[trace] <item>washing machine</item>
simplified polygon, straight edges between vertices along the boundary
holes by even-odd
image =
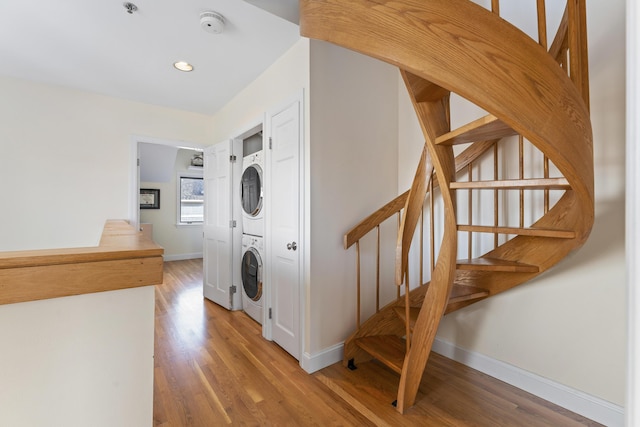
[[[255,236],[264,236],[263,178],[264,160],[264,151],[262,150],[243,157],[243,171],[241,181],[241,194],[243,234]]]
[[[242,238],[242,249],[241,274],[243,289],[242,299],[244,311],[251,317],[262,325],[263,319],[263,266],[264,252],[263,237],[244,234]]]

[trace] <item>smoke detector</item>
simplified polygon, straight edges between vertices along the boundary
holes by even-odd
[[[225,21],[224,17],[220,14],[216,12],[212,11],[204,11],[200,13],[200,22],[202,29],[210,33],[217,34],[222,33],[225,25]]]

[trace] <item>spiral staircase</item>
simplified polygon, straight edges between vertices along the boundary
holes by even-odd
[[[538,37],[532,38],[500,16],[500,0],[492,0],[489,9],[467,0],[300,0],[301,35],[327,41],[398,66],[426,140],[411,188],[365,219],[345,235],[345,248],[356,245],[358,280],[357,330],[345,341],[344,363],[352,368],[374,358],[400,374],[396,407],[401,414],[414,404],[429,354],[442,316],[526,282],[552,267],[587,240],[594,218],[593,147],[588,107],[589,103],[585,0],[569,0],[551,43],[547,43],[547,19],[544,0],[536,0]],[[396,215],[398,219],[395,255],[395,280],[397,299],[380,308],[380,225]],[[361,322],[360,241],[371,232],[376,232],[376,314]],[[451,130],[451,120],[460,99],[477,106],[487,114]],[[493,203],[493,215],[475,212],[479,207]],[[419,251],[419,263],[408,265]]]

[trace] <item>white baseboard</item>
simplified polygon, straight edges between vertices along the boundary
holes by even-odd
[[[316,353],[312,354],[305,352],[300,361],[300,365],[307,373],[312,373],[338,362],[342,361],[344,350],[344,343],[340,343]]]
[[[491,358],[484,355],[460,348],[449,342],[436,338],[433,345],[432,350],[440,354],[530,393],[585,417],[610,427],[624,426],[624,408],[604,400],[566,386],[500,361]]]
[[[177,254],[173,255],[163,255],[164,262],[165,261],[175,261],[193,259],[203,258],[203,254],[204,253],[200,252],[198,253]]]

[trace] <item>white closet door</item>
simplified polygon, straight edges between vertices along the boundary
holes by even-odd
[[[300,323],[301,251],[302,247],[300,239],[300,190],[301,186],[300,165],[300,99],[268,118],[270,126],[270,154],[269,171],[271,179],[267,195],[271,208],[268,218],[270,229],[268,236],[270,243],[268,253],[270,280],[271,338],[298,360],[300,356]]]
[[[204,175],[205,203],[203,228],[204,232],[203,262],[204,274],[203,294],[208,299],[228,309],[234,310],[241,308],[241,296],[237,282],[239,275],[233,265],[239,266],[240,239],[236,234],[240,233],[238,213],[235,208],[238,190],[234,187],[239,182],[237,178],[239,166],[234,157],[234,153],[240,153],[241,147],[237,141],[229,140],[207,148],[204,152]]]

